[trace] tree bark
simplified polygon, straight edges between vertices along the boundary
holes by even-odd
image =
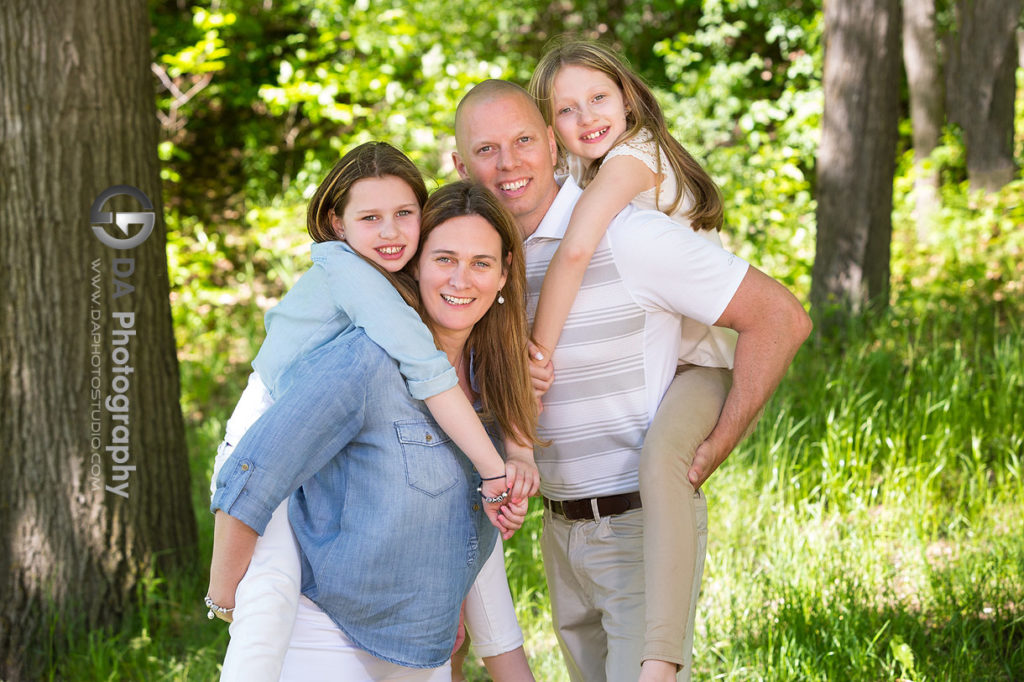
[[[817,164],[817,250],[812,272],[811,301],[825,327],[831,328],[836,318],[863,310],[868,305],[887,306],[889,289],[892,196],[899,109],[901,12],[898,0],[832,0],[825,4],[824,122]]]
[[[9,681],[39,677],[40,656],[59,648],[65,624],[103,625],[114,621],[125,607],[142,575],[175,565],[195,565],[197,537],[179,396],[178,366],[171,321],[160,188],[154,86],[150,70],[149,27],[146,3],[124,0],[0,2],[0,287],[5,292],[0,310],[0,431],[4,474],[0,478],[0,576],[0,677]],[[91,209],[95,199],[112,185],[133,185],[151,200],[155,224],[151,235],[138,246],[107,247],[92,231]],[[139,200],[123,197],[106,202],[102,210],[144,212]],[[111,224],[103,232],[121,240],[127,236]]]
[[[903,0],[903,56],[908,84],[915,167],[914,182],[914,213],[919,241],[928,241],[933,230],[934,215],[939,205],[940,176],[937,168],[928,163],[928,158],[939,143],[944,116],[944,89],[937,41],[935,0]]]
[[[950,35],[947,74],[947,105],[950,120],[962,127],[964,133],[969,181],[972,188],[995,191],[1013,179],[1015,172],[1013,149],[1014,123],[1015,75],[1018,60],[1016,31],[1021,13],[1021,0],[958,0],[956,4],[956,32]]]

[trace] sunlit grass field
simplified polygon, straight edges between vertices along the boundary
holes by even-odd
[[[884,314],[852,322],[840,340],[808,340],[754,432],[706,484],[710,515],[709,550],[698,614],[694,678],[729,680],[1024,680],[1024,247],[1024,183],[1019,182],[993,199],[957,195],[933,244],[916,244],[904,222],[894,238],[892,307]],[[195,505],[200,526],[204,563],[192,574],[154,577],[140,588],[138,608],[121,631],[78,631],[50,671],[50,680],[214,680],[227,642],[226,625],[208,621],[202,603],[213,523],[207,510],[209,473],[226,418],[244,384],[248,363],[262,339],[262,312],[302,268],[307,248],[295,239],[298,212],[286,210],[262,216],[261,239],[239,240],[235,255],[247,267],[226,267],[221,254],[195,239],[188,249],[172,245],[171,264]],[[535,676],[546,681],[567,680],[552,631],[539,549],[540,505],[535,499],[527,525],[506,545],[508,571]],[[472,655],[466,671],[470,681],[489,678]]]

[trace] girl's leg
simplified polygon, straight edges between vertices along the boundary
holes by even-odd
[[[640,460],[640,491],[644,509],[644,533],[643,537],[646,611],[646,637],[642,661],[662,661],[680,666],[679,680],[688,680],[691,671],[694,622],[707,541],[707,509],[703,494],[694,490],[687,477],[697,446],[706,438],[716,423],[731,383],[731,371],[725,369],[685,366],[677,375],[665,395],[647,435]]]
[[[236,609],[229,627],[230,639],[220,678],[222,682],[277,682],[292,633],[300,594],[301,572],[298,547],[288,519],[287,508],[289,501],[285,500],[275,511],[262,536],[258,539],[252,560],[236,591]]]
[[[464,664],[470,648],[470,638],[467,634],[461,645],[453,654],[451,660],[451,682],[465,682],[466,678],[463,670]]]
[[[482,657],[485,666],[492,679],[496,682],[526,681],[531,682],[535,680],[531,670],[522,645],[512,650],[492,656]]]
[[[484,564],[465,601],[465,623],[469,640],[495,682],[533,682],[534,678],[528,664],[523,647],[523,636],[517,620],[505,570],[503,547],[499,538],[489,558]],[[461,671],[453,671],[453,679],[461,679]]]

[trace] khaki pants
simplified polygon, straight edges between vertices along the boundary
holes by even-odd
[[[640,657],[644,639],[644,593],[642,551],[643,509],[597,520],[570,521],[546,509],[541,544],[555,628],[571,680],[575,682],[634,682],[639,674]]]
[[[673,662],[681,666],[679,680],[690,680],[696,607],[707,547],[707,505],[703,494],[694,490],[687,477],[696,449],[716,424],[731,383],[732,372],[726,369],[683,366],[663,398],[645,441],[640,462],[640,490],[645,512],[643,551],[645,581],[646,631],[642,660],[654,659]]]
[[[731,384],[731,370],[688,366],[682,368],[665,395],[646,438],[640,462],[640,487],[643,509],[590,521],[572,521],[546,510],[541,543],[556,632],[572,682],[635,682],[642,660],[657,659],[679,664],[678,682],[687,682],[691,679],[693,637],[696,606],[707,548],[707,506],[703,492],[695,492],[686,477],[697,447],[714,428]]]

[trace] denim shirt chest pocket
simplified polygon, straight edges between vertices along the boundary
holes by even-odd
[[[456,459],[457,448],[448,436],[431,420],[402,420],[394,422],[406,469],[407,484],[412,488],[433,497],[440,495],[459,483],[462,471]]]

